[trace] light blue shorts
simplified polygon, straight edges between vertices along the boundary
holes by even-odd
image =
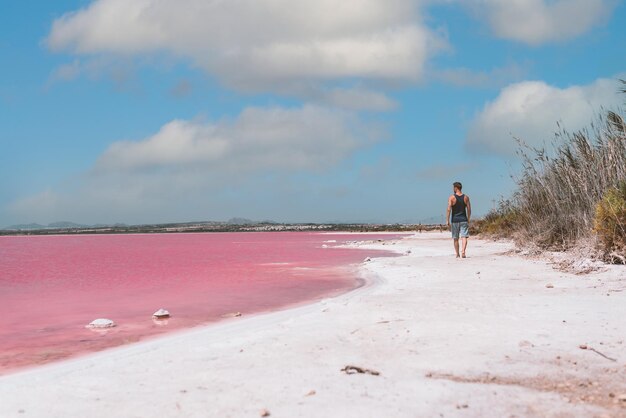
[[[452,238],[455,239],[459,239],[459,237],[464,238],[468,238],[469,236],[469,223],[467,222],[452,222],[451,224],[451,228]]]

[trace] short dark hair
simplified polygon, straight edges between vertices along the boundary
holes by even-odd
[[[459,188],[457,189],[462,190],[462,184],[459,182],[454,182],[453,185],[454,188]]]

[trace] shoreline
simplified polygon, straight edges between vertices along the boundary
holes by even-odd
[[[69,309],[42,309],[38,317],[23,306],[34,303],[39,295],[34,293],[22,303],[10,298],[11,292],[4,295],[11,308],[0,336],[0,376],[9,374],[118,347],[165,336],[182,331],[220,322],[231,316],[248,316],[291,308],[339,295],[363,285],[356,267],[365,256],[364,252],[342,250],[342,244],[351,239],[370,241],[377,238],[396,239],[398,235],[339,234],[339,243],[326,245],[324,235],[293,233],[296,238],[289,238],[284,246],[304,238],[308,256],[295,251],[273,255],[272,248],[253,263],[244,264],[239,269],[244,275],[244,269],[254,267],[250,279],[261,278],[262,282],[251,281],[229,298],[219,297],[232,290],[213,278],[208,283],[217,282],[214,290],[189,279],[190,288],[209,292],[206,296],[184,298],[168,295],[160,295],[145,284],[138,284],[143,287],[131,288],[116,297],[117,303],[110,303],[88,312],[79,302],[85,295],[78,292],[58,295],[65,307],[77,305],[79,314],[68,314]],[[114,329],[95,332],[85,331],[80,321],[91,321],[94,317],[111,318],[119,325]],[[161,304],[173,311],[174,316],[166,326],[159,326],[147,316],[138,316],[143,312],[152,313]],[[245,253],[237,247],[239,239],[230,234],[222,234],[235,250],[232,254]],[[213,277],[224,277],[237,271],[237,267],[221,270],[218,264]],[[136,294],[145,290],[149,294],[136,301],[140,309],[126,296],[133,290]],[[287,263],[269,263],[289,256],[294,255],[296,261]],[[167,285],[166,275],[156,276],[162,284]],[[118,284],[107,290],[111,292],[125,288]],[[98,301],[98,291],[86,296]],[[187,238],[179,236],[172,239],[187,243]],[[51,315],[60,318],[58,322],[49,319]],[[193,277],[196,271],[184,270]],[[274,240],[266,234],[261,239]],[[383,256],[394,256],[388,250]],[[239,261],[242,256],[229,256]],[[260,284],[271,290],[264,291]],[[256,246],[257,238],[251,241]],[[145,268],[139,263],[138,269]],[[184,294],[182,289],[176,294]]]
[[[239,317],[227,317],[189,328],[182,328],[162,334],[147,337],[139,341],[108,348],[98,351],[85,353],[44,364],[21,367],[5,374],[0,374],[0,385],[2,380],[20,376],[35,375],[42,373],[63,373],[64,369],[83,365],[88,366],[101,360],[105,360],[111,356],[138,353],[156,348],[164,343],[172,343],[200,334],[226,332],[239,332],[249,328],[268,326],[289,317],[301,315],[323,309],[330,301],[339,302],[345,297],[346,299],[363,294],[381,282],[382,278],[376,274],[363,272],[362,263],[357,263],[338,267],[348,270],[353,270],[356,286],[346,291],[340,291],[336,296],[317,297],[312,300],[291,303],[278,308],[262,311]],[[342,245],[347,248],[358,248],[362,245],[373,244],[366,241],[359,241],[353,244]],[[376,250],[396,253],[398,257],[401,253],[388,248]],[[389,234],[373,232],[374,233],[353,233],[361,235]],[[330,232],[327,234],[347,234],[344,232]]]
[[[147,341],[0,377],[0,397],[9,401],[0,404],[0,416],[8,416],[184,416],[257,416],[265,408],[274,416],[513,416],[616,416],[626,413],[626,401],[619,400],[626,390],[625,324],[619,319],[626,316],[626,279],[618,268],[582,277],[554,270],[545,262],[506,254],[511,244],[471,240],[467,260],[454,260],[448,234],[422,233],[397,241],[395,245],[360,244],[358,248],[412,251],[403,257],[374,258],[361,266],[369,284],[344,294],[301,307],[220,322]],[[347,364],[380,372],[378,376],[365,374],[347,375],[341,371]],[[616,360],[608,360],[595,352]]]
[[[247,322],[257,318],[258,325],[265,325],[282,320],[291,313],[298,314],[310,312],[317,307],[323,309],[324,305],[339,298],[363,291],[376,283],[376,278],[366,279],[358,275],[355,279],[358,285],[346,291],[339,291],[339,295],[331,296],[319,296],[314,299],[292,303],[275,308],[255,312],[237,317],[231,317],[225,314],[222,318],[188,328],[181,328],[161,334],[148,336],[138,341],[111,347],[97,351],[80,354],[48,363],[22,367],[15,369],[9,369],[8,373],[0,375],[0,384],[3,378],[10,378],[17,375],[36,374],[51,369],[72,367],[77,363],[85,363],[96,362],[101,359],[105,359],[111,355],[121,354],[153,349],[165,342],[183,340],[188,337],[209,332],[220,332],[222,327],[228,330],[232,327],[237,329],[248,326]],[[354,264],[343,268],[355,268],[355,274],[360,273]],[[246,322],[239,327],[239,322]]]

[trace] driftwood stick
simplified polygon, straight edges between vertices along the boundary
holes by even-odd
[[[589,346],[588,350],[592,351],[609,360],[615,362],[618,360],[607,356],[594,348],[590,347]]]
[[[351,365],[347,365],[342,369],[340,370],[347,374],[362,373],[369,374],[377,376],[381,374],[377,371],[363,368],[356,366]]]

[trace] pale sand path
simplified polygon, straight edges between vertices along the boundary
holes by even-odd
[[[412,250],[411,255],[394,258],[380,258],[364,264],[363,271],[375,283],[337,298],[295,309],[229,321],[0,378],[0,417],[258,417],[265,408],[275,417],[425,417],[626,416],[626,401],[617,400],[626,390],[626,268],[612,267],[608,272],[577,276],[556,271],[544,262],[503,254],[511,245],[471,240],[467,260],[455,260],[448,234],[423,233],[391,245],[369,244],[373,248]],[[339,370],[349,364],[377,370],[381,375],[346,375]],[[618,361],[611,361],[590,350],[579,349],[583,343]]]

